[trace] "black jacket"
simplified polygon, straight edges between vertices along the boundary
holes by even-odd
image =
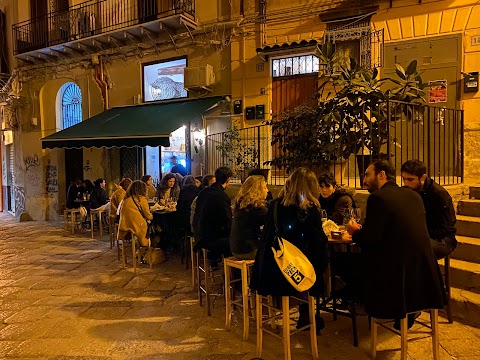
[[[422,200],[417,192],[404,188],[400,188],[395,183],[387,182],[383,187],[370,195],[367,202],[366,217],[362,228],[354,233],[352,240],[360,245],[363,265],[360,270],[364,270],[363,278],[365,279],[364,294],[365,309],[368,314],[376,318],[386,319],[403,318],[408,313],[426,309],[443,309],[443,285],[439,268],[434,255],[426,225],[425,214]]]
[[[193,224],[194,235],[197,241],[195,247],[196,249],[203,248],[209,249],[209,243],[214,243],[219,239],[228,239],[230,235],[232,214],[231,205],[231,201],[220,182],[216,182],[209,187],[202,190],[197,198]]]
[[[74,201],[79,198],[79,195],[83,197],[83,189],[82,187],[78,187],[75,183],[73,183],[69,186],[68,190],[67,195],[66,207],[69,209],[79,208],[81,203],[77,202]]]
[[[265,224],[267,212],[267,207],[253,208],[255,207],[248,207],[250,208],[236,210],[233,217],[230,238],[230,249],[233,254],[247,254],[258,249],[259,239],[261,231],[260,227]]]
[[[328,264],[327,237],[323,231],[319,210],[314,207],[305,212],[296,206],[285,207],[279,203],[277,220],[279,235],[298,247],[307,257],[314,267],[316,275],[316,282],[308,292],[313,296],[323,295],[324,287],[324,279],[323,274]],[[287,296],[299,294],[283,276],[274,258],[271,247],[275,242],[276,230],[275,232],[274,209],[275,203],[282,200],[277,198],[269,204],[266,224],[260,242],[255,261],[251,279],[250,287],[262,295]]]
[[[180,224],[179,224],[181,228],[190,231],[190,219],[191,207],[193,200],[197,197],[201,190],[195,185],[188,185],[180,190],[180,191],[177,203],[177,214],[179,218]]]
[[[109,201],[109,199],[106,192],[103,188],[99,187],[95,187],[92,191],[90,195],[90,209],[95,209],[99,208],[103,205],[107,204]]]
[[[455,237],[456,231],[455,225],[456,223],[456,217],[455,212],[450,194],[441,186],[431,179],[427,178],[424,184],[423,189],[419,192],[422,198],[425,207],[427,227],[431,239],[440,241],[444,240],[452,249],[455,249],[457,245],[457,241]]]
[[[343,225],[345,210],[349,209],[356,208],[356,205],[351,195],[342,189],[337,189],[330,197],[326,198],[320,196],[319,201],[322,209],[326,211],[329,219],[330,219],[339,225]]]

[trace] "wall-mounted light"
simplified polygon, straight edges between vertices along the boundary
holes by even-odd
[[[194,128],[193,131],[192,130],[194,140],[200,145],[198,146],[203,146],[205,139],[205,133],[203,129]]]

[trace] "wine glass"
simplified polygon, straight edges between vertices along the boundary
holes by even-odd
[[[359,208],[352,208],[350,211],[351,218],[355,220],[358,224],[360,222],[361,218],[361,209]]]
[[[322,210],[324,209],[320,210],[320,212],[322,224],[327,221],[328,217],[326,210]]]

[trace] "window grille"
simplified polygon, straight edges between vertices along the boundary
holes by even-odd
[[[317,56],[313,55],[303,55],[299,56],[295,56],[276,59],[272,59],[272,77],[279,77],[305,74],[318,73],[319,69],[319,60]]]
[[[79,123],[82,121],[82,98],[81,91],[78,85],[71,83],[66,83],[63,91],[62,98],[62,119],[63,129],[70,127]]]

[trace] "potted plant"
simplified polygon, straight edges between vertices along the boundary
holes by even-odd
[[[379,79],[378,69],[363,69],[353,58],[341,59],[336,52],[335,44],[328,42],[322,46],[320,60],[324,68],[318,93],[318,101],[313,107],[301,106],[291,111],[283,112],[278,119],[267,122],[272,128],[272,145],[276,145],[280,150],[280,154],[266,163],[281,168],[285,168],[288,172],[300,166],[309,166],[320,172],[325,171],[336,164],[346,162],[352,154],[357,155],[364,149],[368,149],[370,156],[379,156],[383,147],[389,142],[389,130],[390,122],[399,120],[399,116],[412,117],[407,108],[399,105],[400,111],[390,111],[392,106],[398,106],[388,100],[409,102],[423,99],[425,85],[416,69],[416,61],[412,61],[406,69],[397,64],[397,79]],[[393,88],[383,90],[389,84],[394,84]],[[397,116],[386,116],[393,113]]]
[[[254,140],[245,139],[240,136],[240,132],[237,126],[233,125],[230,129],[222,134],[222,143],[215,146],[216,150],[220,152],[222,166],[230,167],[241,180],[243,182],[246,178],[249,170],[255,168],[259,167],[259,150]]]

